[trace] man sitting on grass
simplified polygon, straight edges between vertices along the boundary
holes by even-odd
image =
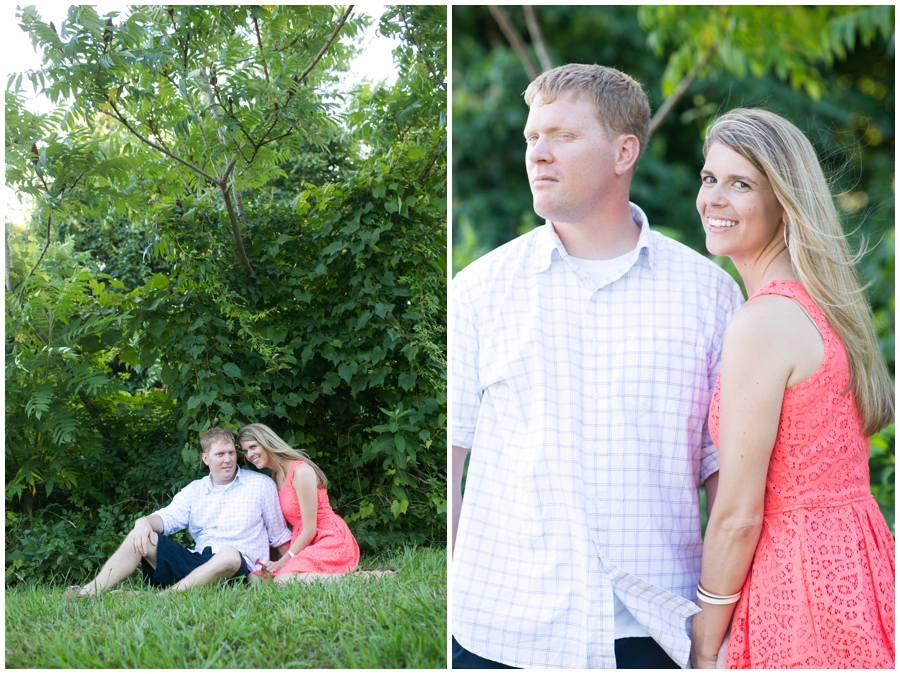
[[[224,429],[212,427],[201,437],[202,460],[209,468],[210,474],[192,482],[176,494],[170,505],[138,520],[120,547],[104,565],[95,579],[82,588],[69,588],[68,598],[89,596],[113,587],[132,574],[140,564],[143,575],[153,586],[175,590],[186,590],[194,586],[215,584],[228,579],[246,579],[256,564],[269,562],[269,547],[285,546],[291,537],[280,508],[274,481],[265,475],[238,468],[233,434]],[[188,550],[166,536],[187,528],[201,552]]]

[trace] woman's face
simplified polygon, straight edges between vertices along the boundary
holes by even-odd
[[[720,143],[713,143],[708,150],[705,163],[701,172],[701,184],[696,203],[706,234],[706,244],[709,252],[716,255],[739,256],[752,256],[763,251],[783,236],[784,210],[778,201],[768,179],[745,158],[730,148]]]
[[[256,440],[250,439],[240,443],[243,450],[248,461],[258,469],[267,468],[271,468],[268,455],[262,447]]]

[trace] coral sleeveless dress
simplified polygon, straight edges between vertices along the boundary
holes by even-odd
[[[275,575],[290,573],[325,573],[342,574],[353,570],[357,566],[360,554],[357,543],[343,519],[332,510],[325,487],[317,487],[317,497],[316,534],[312,542],[287,562]],[[305,461],[298,460],[291,463],[284,486],[278,493],[281,506],[285,518],[292,528],[291,545],[295,542],[302,529],[302,521],[297,493],[292,484],[295,468]]]
[[[807,380],[785,390],[777,435],[767,474],[764,519],[757,549],[734,614],[727,660],[727,668],[894,668],[894,540],[869,488],[869,439],[863,435],[852,393],[845,393],[850,377],[848,360],[840,339],[800,283],[792,281],[772,281],[753,296],[773,294],[791,298],[800,303],[818,327],[826,350],[821,368]],[[717,381],[708,425],[715,445],[719,445],[719,385]]]

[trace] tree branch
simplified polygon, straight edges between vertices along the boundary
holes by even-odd
[[[135,136],[140,140],[149,146],[154,148],[178,162],[189,168],[210,181],[216,183],[217,179],[209,175],[203,170],[153,142],[145,137],[133,128],[110,100],[109,104],[117,114],[113,114],[101,109],[101,112],[120,122]]]
[[[299,77],[297,83],[302,82],[326,52],[337,36],[353,9],[353,5],[350,4],[326,43],[308,66]]]
[[[416,180],[418,183],[422,184],[425,178],[437,159],[444,150],[445,146],[445,138],[442,138],[432,153],[428,163],[420,173]]]
[[[230,189],[224,184],[220,184],[219,186],[222,193],[226,208],[232,227],[237,249],[239,259],[244,269],[248,275],[254,275],[254,271],[248,259],[242,242],[239,224],[231,200]],[[233,165],[234,160],[232,160],[231,169]]]
[[[264,71],[265,78],[267,83],[269,83],[269,76],[267,68],[265,61],[262,57],[263,53],[263,48],[261,39],[261,35],[257,18],[253,16],[253,22],[260,52],[260,56],[262,63]]]
[[[538,77],[539,73],[531,58],[523,41],[516,28],[511,22],[507,13],[500,7],[496,5],[489,5],[489,9],[497,22],[501,30],[513,49],[519,57],[527,73],[532,80]]]
[[[524,5],[523,8],[527,25],[532,42],[534,45],[543,71],[547,71],[553,68],[542,33],[533,8],[531,5]]]
[[[669,97],[663,103],[654,115],[650,121],[650,134],[652,135],[661,124],[674,106],[684,94],[702,70],[709,64],[716,52],[716,45],[710,45],[705,54],[683,78]]]
[[[41,254],[21,284],[18,300],[18,303],[21,307],[27,280],[31,277],[42,260],[49,247],[51,240],[51,226],[52,212],[48,214],[47,231],[47,240]]]
[[[407,32],[406,36],[417,48],[422,60],[428,69],[433,79],[440,89],[446,92],[446,85],[441,76],[436,72],[428,58],[426,57],[425,52],[421,45],[414,38],[413,33],[409,28],[405,18],[403,20],[403,26]]]
[[[107,440],[113,440],[95,409],[92,403],[85,392],[82,390],[78,390],[78,395],[91,417],[96,423],[99,431],[102,437]]]

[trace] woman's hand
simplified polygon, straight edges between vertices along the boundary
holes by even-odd
[[[696,643],[692,643],[691,656],[692,667],[695,669],[723,669],[727,668],[726,664],[728,651],[730,640],[731,625],[729,624],[721,644],[714,658],[710,653],[701,654]]]
[[[702,655],[695,652],[692,647],[691,656],[692,669],[716,669],[718,666],[717,658]]]
[[[271,561],[264,564],[263,566],[269,574],[273,574],[282,568],[290,557],[286,555],[281,557],[278,561]]]

